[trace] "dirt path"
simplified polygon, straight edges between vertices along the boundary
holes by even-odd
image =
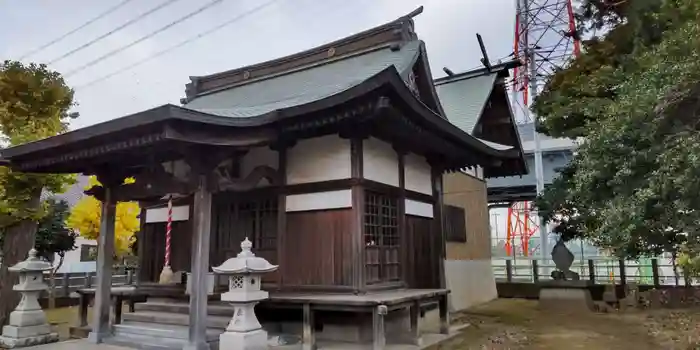
[[[536,301],[501,299],[465,313],[456,315],[454,323],[468,322],[472,325],[462,334],[448,343],[441,345],[436,349],[449,350],[492,349],[521,349],[556,350],[567,349],[606,350],[613,349],[617,350],[700,349],[700,311],[680,311],[633,312],[622,314],[608,314],[582,313],[574,314],[546,312],[538,310]]]

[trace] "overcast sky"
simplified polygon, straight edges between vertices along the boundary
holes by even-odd
[[[177,103],[184,94],[184,85],[189,81],[187,76],[209,74],[263,61],[311,48],[387,22],[424,5],[426,11],[416,18],[416,32],[426,43],[433,73],[436,77],[443,76],[442,67],[449,66],[454,72],[478,67],[481,55],[475,36],[476,32],[482,33],[492,60],[504,57],[512,51],[515,0],[280,0],[218,31],[142,65],[87,87],[82,85],[130,65],[250,10],[269,0],[220,0],[217,4],[195,16],[125,50],[67,77],[68,84],[76,89],[76,100],[81,117],[73,123],[73,129],[116,118],[166,103]],[[79,26],[124,0],[6,0],[0,2],[0,59],[17,59]],[[53,69],[67,74],[164,26],[207,4],[213,0],[179,0],[114,34],[49,66]],[[167,0],[133,0],[113,13],[55,44],[28,57],[22,61],[50,62],[104,34],[159,5]]]

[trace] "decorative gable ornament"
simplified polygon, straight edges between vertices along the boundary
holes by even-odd
[[[409,89],[416,97],[420,98],[420,94],[417,86],[415,73],[411,70],[408,75],[406,83]]]

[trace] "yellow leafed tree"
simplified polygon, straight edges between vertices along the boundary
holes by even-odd
[[[97,239],[99,235],[101,215],[101,202],[92,196],[85,196],[73,207],[67,221],[68,226],[78,232],[80,236],[89,239]],[[137,202],[120,202],[117,204],[115,225],[115,253],[117,257],[122,257],[128,254],[130,250],[130,244],[135,232],[139,231],[140,225],[140,221],[138,217],[140,210],[139,206]],[[86,188],[86,190],[96,185],[100,185],[99,181],[92,175]],[[125,183],[133,182],[133,179],[127,179]]]

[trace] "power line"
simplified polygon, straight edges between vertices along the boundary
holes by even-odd
[[[180,0],[167,0],[159,5],[144,13],[128,21],[114,29],[84,44],[54,59],[48,62],[47,64],[53,64],[66,58],[82,50],[91,46],[99,41],[116,33],[135,23],[156,12]]]
[[[188,19],[193,17],[222,2],[224,0],[213,0],[194,11],[142,37],[124,46],[120,47],[105,54],[83,65],[64,74],[64,77],[68,77],[94,65],[112,56],[138,44]]]
[[[177,44],[160,51],[130,65],[114,71],[89,82],[81,85],[75,88],[76,89],[84,88],[108,79],[114,76],[130,70],[168,53],[213,33],[258,12],[280,0],[269,0],[269,1],[240,14],[233,18],[216,26],[204,31]]]
[[[19,61],[33,55],[51,46],[73,34],[79,31],[95,22],[107,16],[127,4],[134,0],[123,0],[123,1],[101,13],[95,17],[89,20],[81,25],[51,41],[35,49],[30,51],[19,57]]]

